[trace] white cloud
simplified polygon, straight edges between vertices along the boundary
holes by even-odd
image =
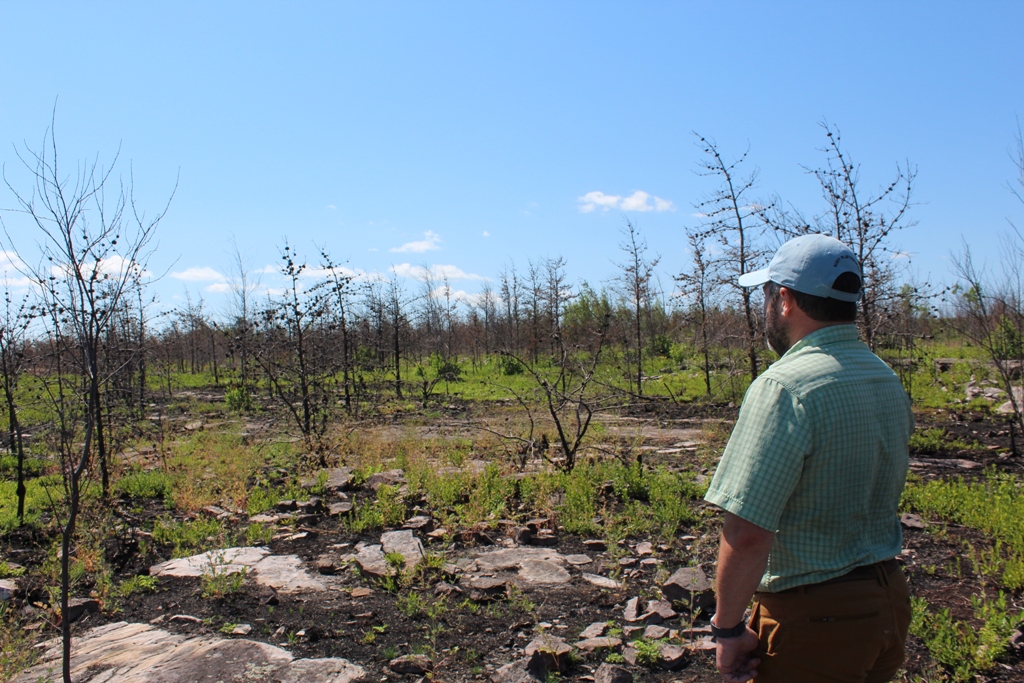
[[[172,272],[170,277],[180,280],[194,282],[222,282],[226,280],[225,276],[211,267],[204,266],[202,267],[191,267],[179,272]]]
[[[10,251],[0,250],[0,278],[6,286],[14,288],[22,288],[31,286],[32,282],[29,278],[24,276],[21,271],[24,271],[24,263],[19,259],[15,253]]]
[[[482,236],[485,237],[489,237],[492,235],[486,230],[482,232]]]
[[[615,208],[621,200],[621,196],[617,195],[608,195],[599,191],[592,191],[578,198],[581,205],[579,210],[584,213],[593,212],[595,208],[600,207],[606,211],[611,208]]]
[[[326,208],[332,210],[336,209],[336,206],[332,204],[328,204]]]
[[[403,263],[391,267],[392,272],[401,277],[407,277],[422,281],[426,279],[428,274],[431,278],[439,280],[447,277],[448,281],[459,280],[485,280],[485,277],[475,274],[467,273],[453,265],[434,264],[427,268],[423,266]]]
[[[625,211],[645,212],[652,211],[662,212],[675,210],[672,202],[650,194],[641,190],[637,190],[627,197],[623,197],[619,195],[611,195],[598,191],[592,191],[578,198],[580,212],[589,213],[599,208],[605,211],[615,208]]]
[[[225,282],[217,282],[210,285],[205,288],[205,291],[213,293],[225,293],[230,292],[231,288],[229,284]]]
[[[425,240],[408,242],[398,247],[391,248],[390,252],[405,253],[403,252],[422,253],[428,251],[440,249],[439,243],[441,242],[441,237],[432,231],[428,231],[424,233]]]

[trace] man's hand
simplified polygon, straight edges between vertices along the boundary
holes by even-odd
[[[756,668],[760,663],[760,659],[751,656],[759,641],[757,634],[748,627],[744,633],[737,637],[717,640],[716,662],[717,668],[727,683],[742,683],[754,679],[757,674]]]

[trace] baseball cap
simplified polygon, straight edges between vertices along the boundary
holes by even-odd
[[[853,293],[832,289],[837,277],[844,273],[853,273],[862,279],[860,266],[853,251],[838,239],[823,234],[811,234],[794,238],[781,246],[766,268],[741,275],[738,281],[741,287],[755,287],[770,281],[805,294],[855,303],[861,296],[861,291]]]

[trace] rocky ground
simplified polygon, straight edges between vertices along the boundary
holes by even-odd
[[[707,619],[713,608],[712,584],[716,527],[714,521],[681,532],[670,544],[631,538],[607,548],[605,540],[568,534],[551,519],[539,518],[517,523],[505,520],[471,529],[443,529],[423,510],[414,510],[401,528],[356,535],[345,522],[353,504],[383,484],[402,486],[402,470],[378,473],[355,487],[350,469],[330,469],[324,495],[280,503],[275,510],[249,518],[239,511],[208,508],[202,513],[239,526],[259,521],[276,531],[265,546],[232,548],[154,564],[112,542],[109,555],[120,580],[140,574],[156,577],[155,590],[138,592],[114,604],[80,600],[74,611],[76,681],[289,681],[328,682],[404,680],[525,682],[550,680],[552,672],[575,681],[717,681]],[[970,621],[972,596],[981,588],[973,574],[941,570],[962,552],[964,538],[982,546],[987,542],[971,530],[948,526],[941,536],[930,532],[926,521],[906,515],[904,563],[914,593]],[[912,470],[920,477],[979,476],[987,465],[1018,473],[1023,469],[1007,425],[979,414],[952,410],[919,416],[921,426],[941,425],[951,437],[977,444],[969,450],[912,453]],[[15,601],[38,640],[43,659],[15,681],[53,680],[60,652],[51,640],[57,632],[32,603],[43,597],[42,586],[8,580],[0,596]],[[644,441],[663,459],[691,457],[693,451],[675,430],[660,436],[650,425]],[[37,562],[46,540],[29,534],[4,539],[5,557]],[[981,680],[1002,681],[1024,680],[1024,660],[1014,651]],[[905,681],[935,665],[931,655],[912,637]],[[138,501],[124,501],[125,515],[138,515]]]

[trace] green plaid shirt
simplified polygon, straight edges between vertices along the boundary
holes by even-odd
[[[897,511],[908,468],[908,442],[914,423],[909,400],[896,375],[858,339],[857,328],[851,324],[821,328],[802,339],[751,384],[745,396],[737,422],[705,498],[725,510],[776,534],[760,590],[774,592],[843,575],[853,568],[894,557],[901,552],[902,536]]]

